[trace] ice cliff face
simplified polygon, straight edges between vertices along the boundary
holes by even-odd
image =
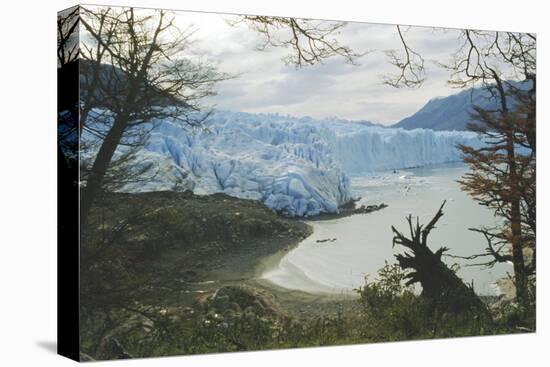
[[[429,165],[460,161],[461,157],[456,147],[457,143],[478,147],[481,143],[476,134],[471,132],[441,131],[435,131],[428,129],[402,130],[404,129],[371,127],[337,133],[331,140],[331,144],[334,148],[334,154],[342,169],[350,174],[372,173],[376,171],[424,166]]]
[[[434,132],[430,130],[414,130],[388,129],[357,124],[305,118],[301,119],[271,114],[255,114],[228,112],[217,112],[201,128],[191,129],[171,120],[160,121],[152,132],[146,144],[139,154],[139,165],[150,165],[155,172],[146,181],[128,184],[122,189],[128,192],[162,190],[192,190],[198,194],[209,194],[219,192],[238,197],[259,200],[272,209],[293,216],[313,216],[322,213],[336,213],[340,206],[350,201],[354,196],[351,189],[348,175],[370,173],[378,170],[395,169],[456,161],[461,159],[455,147],[456,143],[479,145],[479,141],[474,134],[465,132]]]

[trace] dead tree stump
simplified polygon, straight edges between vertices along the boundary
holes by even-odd
[[[406,276],[408,285],[419,283],[422,287],[421,295],[441,311],[458,313],[468,311],[487,313],[487,308],[475,293],[472,287],[467,285],[441,260],[442,255],[449,249],[443,246],[434,252],[429,248],[427,242],[429,234],[443,214],[444,201],[432,220],[425,226],[420,224],[418,216],[414,225],[411,214],[406,218],[409,225],[410,238],[408,238],[392,226],[392,230],[394,234],[393,245],[402,245],[411,251],[395,256],[401,268],[410,271]]]

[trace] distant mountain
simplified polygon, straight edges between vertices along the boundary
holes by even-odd
[[[472,106],[477,105],[486,108],[495,108],[496,105],[494,100],[488,100],[488,91],[478,88],[474,89],[465,90],[459,93],[446,97],[433,98],[417,112],[393,125],[392,127],[400,127],[406,129],[426,128],[436,130],[466,130],[467,124],[471,122],[470,114],[472,111]]]
[[[400,127],[409,130],[419,128],[426,128],[436,130],[467,130],[467,126],[471,121],[470,113],[473,111],[473,105],[479,106],[486,109],[496,109],[497,105],[495,100],[490,98],[489,92],[482,88],[474,88],[446,97],[433,98],[417,112],[393,125],[392,127]],[[518,88],[522,84],[518,82],[512,82],[510,83]]]

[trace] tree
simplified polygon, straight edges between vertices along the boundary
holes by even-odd
[[[518,300],[525,303],[527,295],[527,278],[535,273],[536,197],[536,169],[535,150],[530,150],[525,154],[517,154],[516,149],[519,142],[526,142],[526,136],[518,132],[514,125],[526,119],[519,111],[497,114],[477,108],[474,117],[482,124],[471,128],[485,137],[486,147],[476,149],[466,146],[459,146],[463,153],[465,163],[469,165],[471,169],[460,182],[464,190],[474,197],[479,203],[491,209],[500,217],[505,218],[504,226],[495,228],[472,228],[471,230],[481,233],[487,241],[486,253],[470,256],[471,259],[489,256],[491,259],[480,264],[491,266],[498,262],[512,262],[514,266],[514,274]],[[525,255],[533,257],[526,262]],[[510,255],[509,250],[509,243],[513,247]],[[525,249],[531,249],[531,254],[526,253]]]
[[[208,112],[199,113],[203,109],[199,102],[205,97],[214,94],[214,87],[216,83],[227,78],[225,74],[217,72],[215,66],[197,57],[185,53],[191,47],[193,30],[189,29],[180,30],[174,22],[174,14],[165,11],[128,8],[104,8],[88,9],[82,8],[81,25],[85,33],[80,49],[84,72],[82,76],[83,90],[81,94],[80,129],[96,136],[100,143],[85,180],[86,184],[82,191],[80,212],[82,225],[86,224],[90,209],[102,185],[118,145],[141,146],[157,120],[170,118],[183,124],[198,125],[207,118]],[[91,110],[97,111],[93,119],[89,119]]]
[[[449,84],[458,88],[471,88],[479,86],[489,92],[489,97],[497,106],[495,110],[486,110],[474,105],[470,129],[482,137],[487,146],[477,149],[460,144],[464,160],[471,170],[460,182],[462,188],[481,204],[493,210],[495,214],[505,220],[504,225],[496,228],[471,228],[471,230],[481,233],[487,242],[486,252],[463,257],[469,259],[491,257],[489,261],[483,261],[481,265],[492,266],[498,262],[512,261],[514,268],[514,275],[518,300],[524,304],[528,296],[528,277],[535,274],[536,242],[536,35],[526,33],[466,30],[461,31],[458,39],[463,41],[448,63],[438,63],[450,72]],[[390,62],[401,71],[395,76],[386,78],[385,83],[394,87],[420,87],[424,80],[424,60],[421,55],[410,48],[399,26],[397,28],[405,55],[400,57],[394,52],[389,52]],[[524,259],[525,250],[529,250],[529,262]],[[511,254],[506,253],[511,245]]]
[[[454,56],[453,60],[447,67],[452,73],[451,83],[462,88],[480,83],[490,93],[490,97],[496,101],[497,109],[489,110],[474,106],[473,121],[468,127],[483,138],[486,146],[476,149],[468,146],[460,145],[464,160],[471,170],[459,181],[464,191],[468,192],[476,201],[494,211],[495,215],[504,219],[504,224],[496,228],[477,228],[471,229],[482,234],[488,243],[486,253],[474,255],[468,258],[491,256],[491,260],[481,263],[491,266],[498,262],[512,261],[514,268],[514,277],[518,302],[525,305],[528,300],[528,277],[535,272],[534,261],[525,261],[526,249],[530,249],[535,258],[536,210],[535,206],[536,160],[535,134],[536,130],[535,112],[536,70],[536,39],[534,35],[505,32],[492,32],[464,30],[464,43]],[[511,255],[507,250],[511,245]]]
[[[149,271],[164,242],[143,240],[135,242],[135,227],[141,227],[147,233],[154,230],[141,222],[157,211],[144,205],[129,204],[129,200],[117,201],[103,191],[112,191],[131,182],[149,180],[144,173],[152,171],[146,162],[138,161],[135,154],[143,145],[160,120],[167,119],[190,126],[200,125],[211,113],[201,105],[202,98],[213,94],[215,84],[228,77],[211,64],[191,52],[193,29],[180,29],[174,22],[174,16],[170,12],[124,8],[80,8],[80,38],[79,57],[74,64],[79,68],[80,92],[76,110],[80,117],[78,125],[81,181],[86,184],[81,192],[80,209],[81,218],[80,275],[80,318],[83,347],[95,357],[104,355],[115,356],[109,351],[111,336],[118,328],[143,330],[144,325],[153,325],[147,337],[170,339],[168,316],[162,314],[162,302],[148,304],[147,299],[166,300],[180,284],[167,284],[181,277],[174,274],[164,274],[162,269]],[[130,205],[130,210],[124,211],[125,205]],[[158,283],[162,279],[162,288]]]

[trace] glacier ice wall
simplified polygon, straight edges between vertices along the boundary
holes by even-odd
[[[366,127],[352,131],[341,131],[332,136],[331,144],[334,148],[334,157],[340,164],[342,169],[350,174],[362,174],[385,170],[417,167],[461,161],[460,154],[456,147],[457,143],[477,147],[481,146],[481,141],[475,133],[460,131],[435,131],[428,129],[405,130],[398,128]]]
[[[475,134],[466,132],[435,132],[431,130],[406,130],[367,126],[346,122],[289,117],[276,114],[257,114],[217,111],[202,127],[192,129],[169,119],[157,122],[146,144],[140,151],[134,164],[151,166],[154,173],[147,180],[125,185],[122,190],[129,192],[164,190],[192,190],[199,195],[221,192],[237,197],[259,200],[271,209],[293,216],[313,216],[322,213],[338,213],[338,208],[354,198],[348,175],[371,173],[379,170],[404,168],[456,161],[461,160],[455,144],[480,145],[479,141]]]

